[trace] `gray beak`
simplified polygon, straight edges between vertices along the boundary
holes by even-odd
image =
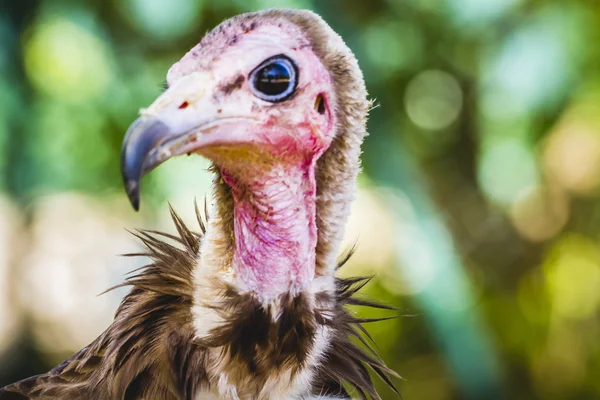
[[[165,142],[172,134],[168,126],[155,117],[149,116],[142,116],[135,121],[129,128],[126,134],[122,145],[121,156],[121,170],[124,186],[128,197],[134,209],[139,211],[140,199],[140,181],[143,176],[164,161],[160,159],[158,150],[161,144]]]
[[[234,126],[247,124],[252,118],[245,117],[241,111],[239,102],[231,102],[217,103],[211,95],[218,83],[215,77],[210,74],[202,72],[196,72],[179,79],[147,108],[140,111],[141,115],[129,128],[123,141],[121,153],[121,171],[125,189],[133,208],[137,211],[140,205],[140,181],[143,176],[171,157],[193,152],[215,144],[237,143],[249,140],[247,134],[242,130],[231,129]]]

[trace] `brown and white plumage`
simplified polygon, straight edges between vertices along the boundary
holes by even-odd
[[[124,175],[129,195],[136,204],[139,177],[169,157],[191,151],[212,159],[215,177],[212,207],[205,227],[199,214],[200,233],[193,233],[172,210],[177,236],[148,231],[137,234],[152,262],[129,277],[124,284],[132,288],[117,310],[113,324],[95,341],[47,374],[30,378],[0,390],[0,399],[58,398],[71,399],[291,399],[350,398],[344,387],[353,387],[357,396],[378,398],[368,371],[372,370],[395,390],[388,376],[396,376],[370,348],[362,321],[346,311],[347,304],[386,308],[353,296],[369,279],[335,279],[334,271],[346,261],[336,262],[359,171],[360,146],[366,133],[366,117],[370,106],[357,60],[340,38],[320,17],[309,11],[270,10],[233,17],[214,29],[169,72],[169,88],[130,130],[124,149]],[[298,64],[298,89],[288,100],[270,104],[252,97],[246,67],[255,61],[238,60],[249,47],[255,58],[281,51]],[[198,122],[194,110],[214,110],[209,129]],[[219,65],[236,65],[230,75],[220,76]],[[271,136],[253,135],[270,129]],[[243,109],[256,115],[240,117]],[[183,125],[182,133],[172,134]]]

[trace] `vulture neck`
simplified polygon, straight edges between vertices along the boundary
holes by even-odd
[[[234,232],[235,242],[232,260],[232,268],[236,276],[237,286],[243,291],[253,291],[262,301],[269,301],[285,293],[300,293],[312,282],[315,272],[315,249],[317,241],[316,218],[316,187],[313,162],[306,164],[301,161],[283,164],[275,164],[263,171],[233,171],[222,169],[223,180],[230,186],[234,204]]]
[[[271,303],[286,293],[295,295],[309,288],[315,276],[315,262],[318,237],[316,222],[316,190],[315,168],[317,157],[305,159],[278,161],[257,167],[250,163],[237,167],[224,166],[218,169],[219,178],[216,189],[216,219],[211,216],[203,245],[201,265],[219,260],[226,260],[222,268],[230,273],[230,281],[241,293],[251,292],[264,304]],[[215,243],[229,242],[224,246],[216,246],[217,252],[221,249],[221,254],[215,253]]]

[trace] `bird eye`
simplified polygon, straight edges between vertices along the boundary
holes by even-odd
[[[271,102],[279,102],[288,98],[294,93],[297,83],[297,70],[292,60],[282,55],[279,55],[266,60],[251,73],[251,86],[255,95],[261,99]]]

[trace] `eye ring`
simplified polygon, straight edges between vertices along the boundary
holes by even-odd
[[[263,100],[274,103],[283,101],[291,97],[296,90],[298,77],[297,67],[289,57],[282,55],[276,55],[265,60],[250,73],[250,86],[255,96]]]

